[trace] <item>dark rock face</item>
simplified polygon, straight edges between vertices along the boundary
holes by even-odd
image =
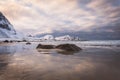
[[[4,21],[0,24],[0,27],[4,29],[10,30],[12,29],[8,26],[11,25],[10,23],[4,15],[0,12],[0,21]]]
[[[58,49],[61,49],[67,51],[78,51],[82,50],[82,49],[74,44],[61,44],[55,47]]]
[[[0,12],[0,38],[11,38],[12,36],[10,35],[13,35],[17,37],[17,35],[15,34],[17,34],[14,28],[13,27],[13,26],[4,15]]]
[[[4,29],[11,30],[7,24],[0,24],[0,27]]]
[[[39,44],[37,47],[37,49],[55,49],[55,46],[53,45],[45,45]]]

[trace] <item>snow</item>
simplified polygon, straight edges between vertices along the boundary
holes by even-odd
[[[68,35],[63,36],[55,37],[52,35],[45,35],[45,36],[38,38],[37,39],[37,40],[46,41],[66,41],[74,39],[70,36]]]
[[[46,35],[43,37],[41,37],[41,40],[54,40],[54,36],[52,35]]]
[[[74,39],[70,36],[68,35],[67,35],[63,36],[57,37],[54,39],[60,41],[66,41]]]
[[[78,41],[80,39],[77,37],[72,37],[69,35],[67,35],[55,37],[52,35],[46,35],[42,37],[34,37],[34,39],[31,40],[34,40],[35,39],[35,41],[73,41],[71,40],[75,41]]]
[[[7,39],[8,40],[12,39],[10,40],[16,39],[14,40],[19,39],[20,40],[21,38],[21,40],[25,37],[24,34],[21,33],[15,30],[13,26],[1,12],[0,13],[0,40]]]
[[[0,13],[0,41],[9,40],[19,40],[23,41],[21,40],[34,41],[56,41],[54,40],[58,41],[56,40],[61,41],[69,41],[73,39],[71,36],[67,35],[63,36],[55,37],[52,35],[46,35],[42,37],[38,38],[34,37],[27,37],[23,34],[15,30],[13,26],[1,12]]]

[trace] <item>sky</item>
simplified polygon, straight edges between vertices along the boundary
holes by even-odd
[[[119,32],[120,34],[120,0],[0,0],[0,10],[8,19],[13,25],[15,29],[20,31],[26,34],[36,34],[47,33],[51,33],[55,31],[70,31],[74,32],[78,31],[91,32],[96,31],[101,32],[99,31],[112,32]]]

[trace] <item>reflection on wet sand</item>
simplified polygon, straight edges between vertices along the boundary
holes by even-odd
[[[2,75],[2,74],[6,69],[8,65],[11,60],[11,55],[12,57],[15,52],[15,50],[13,46],[12,47],[10,46],[0,46],[0,75]]]
[[[37,49],[37,51],[43,54],[53,54],[53,53],[66,55],[72,55],[76,53],[79,53],[81,51],[67,51],[59,49]]]
[[[24,49],[24,51],[22,53],[18,51],[14,52],[10,52],[15,54],[10,56],[6,58],[5,58],[0,55],[0,57],[2,57],[4,61],[8,62],[6,66],[5,64],[6,69],[1,69],[3,70],[0,76],[0,80],[120,80],[119,73],[120,75],[120,63],[119,65],[120,55],[119,56],[118,52],[114,52],[113,50],[109,49],[97,49],[94,51],[93,51],[94,49],[86,49],[84,52],[84,50],[78,53],[74,53],[73,55],[67,55],[57,54],[57,52],[53,50],[48,54],[41,54],[41,51],[38,52],[38,51],[34,49],[32,50]],[[105,52],[106,53],[101,53],[101,52]],[[8,53],[6,56],[9,55]],[[42,52],[44,52],[43,50]]]

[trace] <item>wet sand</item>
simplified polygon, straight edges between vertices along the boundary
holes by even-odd
[[[27,45],[24,43],[18,43],[14,44],[11,44],[0,46],[0,80],[120,80],[120,48],[111,47],[105,48],[104,47],[102,48],[89,47],[85,48],[81,51],[77,53],[66,54],[57,52],[56,50],[46,50],[40,51],[35,49],[36,44],[28,45]]]

